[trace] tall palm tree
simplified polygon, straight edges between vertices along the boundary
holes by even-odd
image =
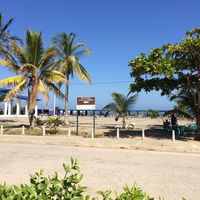
[[[16,36],[11,36],[9,31],[8,29],[9,27],[12,23],[14,19],[12,18],[7,21],[9,22],[4,23],[4,21],[2,13],[0,13],[0,56],[3,57],[8,58],[6,57],[11,57],[11,54],[9,52],[10,40],[15,41],[20,41],[21,43],[21,40]]]
[[[42,34],[34,31],[27,30],[26,35],[26,43],[22,46],[18,45],[17,43],[12,41],[10,49],[12,53],[15,58],[15,60],[7,58],[7,60],[0,60],[0,65],[3,65],[7,67],[11,70],[17,73],[17,76],[10,77],[2,80],[0,80],[0,84],[7,86],[14,85],[15,87],[11,89],[9,93],[6,96],[6,100],[9,101],[21,91],[28,89],[28,108],[30,127],[33,127],[34,111],[36,104],[38,93],[44,94],[47,104],[48,102],[48,89],[52,90],[58,95],[63,95],[59,88],[55,84],[55,82],[62,82],[65,80],[65,76],[62,73],[52,69],[55,62],[52,60],[57,56],[57,51],[52,47],[45,50],[43,46],[42,38]]]
[[[91,52],[92,51],[84,48],[88,45],[85,43],[76,43],[74,42],[76,37],[77,36],[73,33],[68,34],[63,32],[56,35],[52,40],[53,45],[56,49],[58,54],[57,69],[66,76],[65,87],[66,87],[65,96],[65,112],[66,120],[67,122],[68,111],[68,107],[69,87],[69,83],[70,75],[72,79],[74,75],[75,72],[77,74],[79,78],[87,83],[91,81],[90,77],[86,69],[80,63],[80,57],[86,54],[90,54]]]
[[[138,97],[138,95],[137,94],[129,97],[128,95],[126,96],[122,95],[124,94],[117,93],[113,92],[115,93],[112,93],[113,102],[107,105],[102,109],[105,110],[111,110],[119,114],[120,117],[122,117],[122,127],[125,128],[126,126],[126,118],[127,114],[136,102]]]

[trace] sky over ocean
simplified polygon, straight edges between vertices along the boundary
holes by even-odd
[[[200,14],[199,9],[200,5],[200,1],[196,0],[170,0],[166,1],[154,0],[149,1],[145,0],[136,1],[130,0],[59,0],[56,1],[52,0],[22,0],[14,1],[8,0],[6,1],[1,1],[1,5],[0,10],[6,20],[12,17],[16,18],[10,28],[11,33],[19,36],[25,39],[25,32],[27,28],[42,32],[44,43],[47,48],[50,44],[51,39],[57,32],[75,32],[77,36],[77,42],[86,42],[92,51],[92,54],[81,58],[81,63],[86,67],[92,78],[92,85],[84,85],[76,76],[70,83],[70,94],[69,98],[70,104],[70,108],[75,108],[77,96],[95,96],[98,110],[106,104],[112,101],[111,96],[112,92],[128,93],[129,84],[134,81],[130,76],[130,68],[127,63],[142,52],[147,53],[153,48],[158,47],[165,43],[175,43],[181,41],[186,31],[198,26],[200,21]],[[167,97],[161,97],[159,92],[154,91],[147,94],[144,92],[139,93],[139,99],[134,109],[170,109],[174,104],[169,101]],[[1,67],[0,70],[0,79],[5,78],[13,74],[6,69]],[[57,103],[60,108],[64,108],[64,100],[57,99]],[[38,104],[40,108],[45,107],[45,103],[43,101]],[[49,104],[50,109],[53,105],[53,98],[51,98]]]

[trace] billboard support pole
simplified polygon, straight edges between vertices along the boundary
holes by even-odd
[[[79,123],[78,120],[78,109],[77,112],[77,121],[76,126],[77,124],[76,128],[76,132],[78,136],[78,134]]]
[[[95,135],[95,110],[93,110],[93,129]]]

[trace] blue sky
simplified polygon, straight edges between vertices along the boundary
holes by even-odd
[[[56,33],[64,31],[68,33],[74,31],[77,35],[77,42],[81,41],[87,43],[89,48],[94,52],[90,55],[82,58],[81,63],[86,67],[92,78],[93,83],[106,82],[115,82],[126,81],[125,83],[119,84],[115,83],[111,84],[102,84],[86,85],[81,83],[76,77],[71,81],[70,90],[70,108],[74,108],[76,103],[76,96],[96,96],[97,109],[112,101],[111,96],[112,91],[127,94],[129,85],[133,81],[130,77],[130,68],[127,63],[142,52],[148,53],[151,48],[158,47],[165,43],[172,42],[178,42],[183,38],[186,31],[198,26],[200,21],[200,14],[199,9],[200,5],[200,1],[196,0],[169,0],[165,1],[155,0],[148,1],[148,0],[61,0],[22,0],[14,1],[8,0],[6,1],[1,1],[1,10],[5,19],[14,17],[15,19],[10,29],[12,33],[24,38],[26,29],[28,28],[43,32],[43,38],[46,47],[50,45],[50,40]],[[134,109],[168,109],[172,107],[174,103],[169,102],[167,97],[161,97],[159,92],[154,92],[147,93],[141,92],[137,103]],[[12,74],[4,68],[0,68],[0,79],[7,77]],[[64,107],[64,103],[61,99],[58,106]],[[42,101],[38,106],[42,108],[45,104]],[[51,109],[53,101],[51,97],[49,106]]]

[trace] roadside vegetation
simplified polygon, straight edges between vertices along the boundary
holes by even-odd
[[[102,191],[97,191],[97,196],[93,197],[89,195],[86,195],[87,191],[87,187],[79,185],[82,179],[83,179],[83,175],[81,174],[80,169],[75,159],[71,158],[71,165],[69,166],[63,163],[63,168],[65,172],[63,178],[60,178],[58,173],[56,172],[51,176],[45,176],[43,170],[38,171],[34,174],[30,175],[30,184],[22,184],[19,186],[14,185],[9,187],[5,182],[3,185],[0,185],[0,196],[2,200],[42,200],[48,199],[83,200],[151,200],[158,199],[150,196],[134,183],[132,187],[126,185],[121,193],[115,192],[115,195],[112,194],[110,190]],[[164,198],[159,198],[159,200],[164,200]],[[185,200],[184,198],[181,200]]]

